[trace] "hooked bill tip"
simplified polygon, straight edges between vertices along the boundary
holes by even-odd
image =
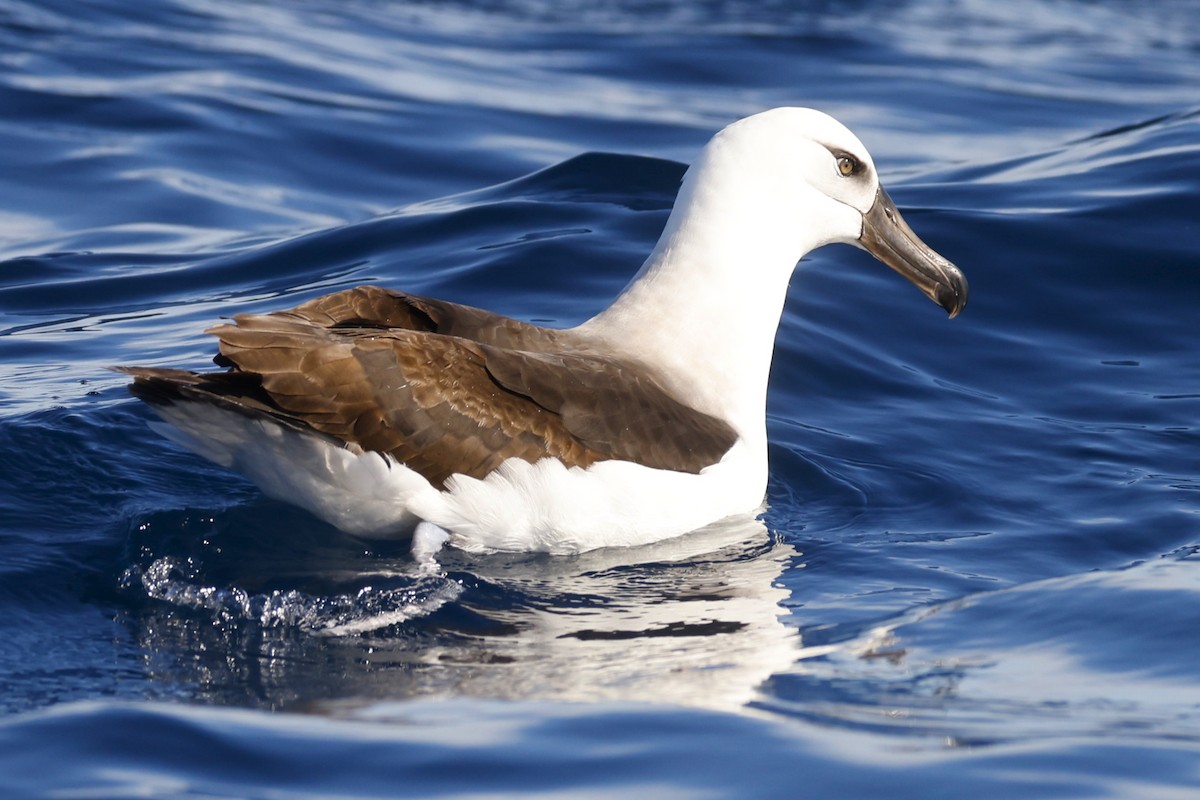
[[[939,283],[935,290],[936,295],[935,300],[948,314],[951,319],[955,317],[965,308],[967,301],[967,288],[964,278],[961,286],[954,286],[949,284]]]

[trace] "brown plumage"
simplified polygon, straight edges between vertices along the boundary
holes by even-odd
[[[121,370],[135,377],[130,391],[150,404],[204,402],[245,414],[270,417],[287,427],[319,434],[354,450],[385,452],[440,487],[455,473],[481,478],[512,456],[533,462],[548,456],[580,468],[607,459],[631,460],[654,468],[695,473],[719,460],[737,438],[729,424],[696,411],[668,395],[643,369],[596,354],[569,332],[542,328],[471,307],[372,287],[359,287],[318,298],[293,309],[265,314],[244,314],[209,330],[219,338],[220,353],[215,359],[227,372],[195,373],[171,369],[126,367]]]

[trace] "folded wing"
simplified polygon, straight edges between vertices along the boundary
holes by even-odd
[[[670,396],[636,365],[603,358],[571,345],[566,332],[542,328],[469,307],[365,286],[323,297],[287,311],[239,316],[210,330],[221,341],[217,363],[230,368],[227,372],[201,373],[142,367],[121,368],[136,378],[130,390],[150,403],[205,402],[242,414],[269,416],[286,426],[324,436],[353,449],[386,453],[440,487],[455,472],[481,479],[510,457],[532,462],[549,456],[581,468],[609,458],[633,461],[655,468],[695,473],[720,459],[737,437],[727,423],[698,412]]]

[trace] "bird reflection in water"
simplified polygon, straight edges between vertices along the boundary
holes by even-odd
[[[144,666],[170,694],[218,704],[336,713],[380,701],[430,697],[646,702],[735,710],[754,700],[763,681],[795,664],[800,652],[800,634],[781,620],[788,592],[778,584],[781,574],[799,553],[747,516],[715,524],[689,535],[643,547],[598,550],[568,558],[513,553],[482,557],[443,551],[439,570],[424,569],[405,555],[379,559],[371,570],[324,557],[325,566],[274,563],[271,580],[229,574],[248,554],[228,551],[188,556],[147,556],[146,566],[131,568],[124,577],[125,593],[137,602],[125,615],[143,651]]]

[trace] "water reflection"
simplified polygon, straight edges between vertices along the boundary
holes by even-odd
[[[793,665],[800,650],[799,634],[780,620],[787,591],[778,584],[782,572],[798,554],[755,519],[725,522],[675,540],[640,548],[598,551],[573,557],[443,554],[440,574],[430,575],[402,555],[375,560],[368,570],[325,558],[320,566],[293,564],[283,569],[287,578],[251,581],[230,574],[214,556],[148,555],[146,565],[131,567],[124,577],[124,591],[140,608],[126,613],[148,672],[164,694],[203,702],[335,712],[349,705],[422,696],[588,701],[611,700],[656,702],[725,709],[738,709],[755,698],[762,682]],[[220,558],[242,560],[246,555],[225,551]]]

